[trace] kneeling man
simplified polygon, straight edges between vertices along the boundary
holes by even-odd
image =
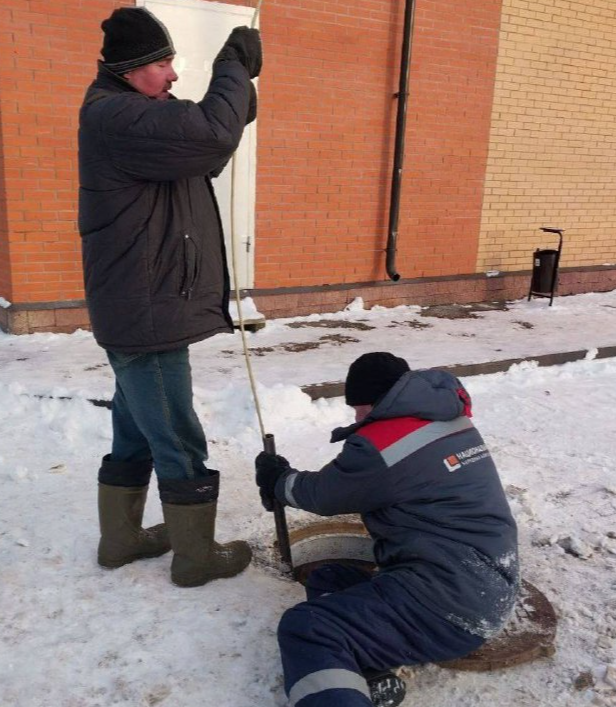
[[[337,564],[323,565],[310,575],[307,588],[308,600],[288,610],[281,619],[278,636],[290,707],[363,707],[399,704],[404,695],[404,684],[388,671],[393,667],[451,660],[474,651],[500,630],[512,610],[518,588],[517,531],[494,462],[471,418],[471,398],[459,380],[443,370],[410,371],[407,362],[386,352],[361,355],[350,367],[345,386],[345,400],[356,411],[356,423],[333,431],[332,442],[345,441],[341,453],[318,472],[297,471],[284,457],[263,452],[256,458],[257,480],[265,508],[271,510],[274,497],[284,504],[324,516],[359,513],[374,542],[375,574]]]

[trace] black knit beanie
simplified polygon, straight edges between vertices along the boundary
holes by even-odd
[[[389,391],[402,375],[410,370],[406,361],[387,352],[376,352],[364,354],[351,364],[345,383],[345,400],[349,406],[374,405],[383,395]]]
[[[175,54],[175,50],[170,36],[164,25],[150,12],[143,8],[120,8],[113,11],[112,15],[101,23],[101,27],[104,33],[104,39],[101,53],[103,57],[103,64],[109,69],[118,74],[123,74],[137,68]]]

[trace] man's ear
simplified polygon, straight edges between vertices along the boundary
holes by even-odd
[[[356,406],[352,406],[355,412],[355,421],[360,422],[368,416],[373,409],[373,405],[360,405]]]

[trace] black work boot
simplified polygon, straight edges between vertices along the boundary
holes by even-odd
[[[143,512],[149,486],[135,487],[110,486],[99,483],[98,499],[99,519],[101,536],[98,548],[98,564],[109,569],[117,568],[139,559],[157,557],[169,551],[171,546],[164,524],[160,524],[147,529],[142,528]]]
[[[381,671],[364,672],[364,677],[366,678],[372,702],[375,707],[395,707],[401,704],[405,697],[406,693],[406,685],[403,680],[390,671]]]
[[[210,476],[198,480],[174,481],[159,481],[164,516],[174,554],[171,567],[171,578],[174,584],[184,587],[201,586],[213,580],[237,575],[249,565],[252,557],[250,546],[245,541],[234,541],[222,546],[214,541],[219,477],[218,472],[210,471]]]
[[[159,556],[169,551],[171,547],[164,523],[147,529],[142,528],[143,515],[152,467],[151,461],[137,462],[114,462],[108,455],[103,458],[99,474],[98,501],[99,520],[101,535],[98,550],[98,563],[105,568],[117,568],[139,559]]]

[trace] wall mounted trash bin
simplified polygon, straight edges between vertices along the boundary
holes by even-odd
[[[536,249],[533,254],[533,265],[528,300],[533,296],[550,298],[550,307],[552,304],[553,300],[558,278],[558,270],[562,248],[563,238],[563,229],[547,227],[544,227],[540,230],[546,233],[554,233],[559,235],[559,244],[558,249]]]

